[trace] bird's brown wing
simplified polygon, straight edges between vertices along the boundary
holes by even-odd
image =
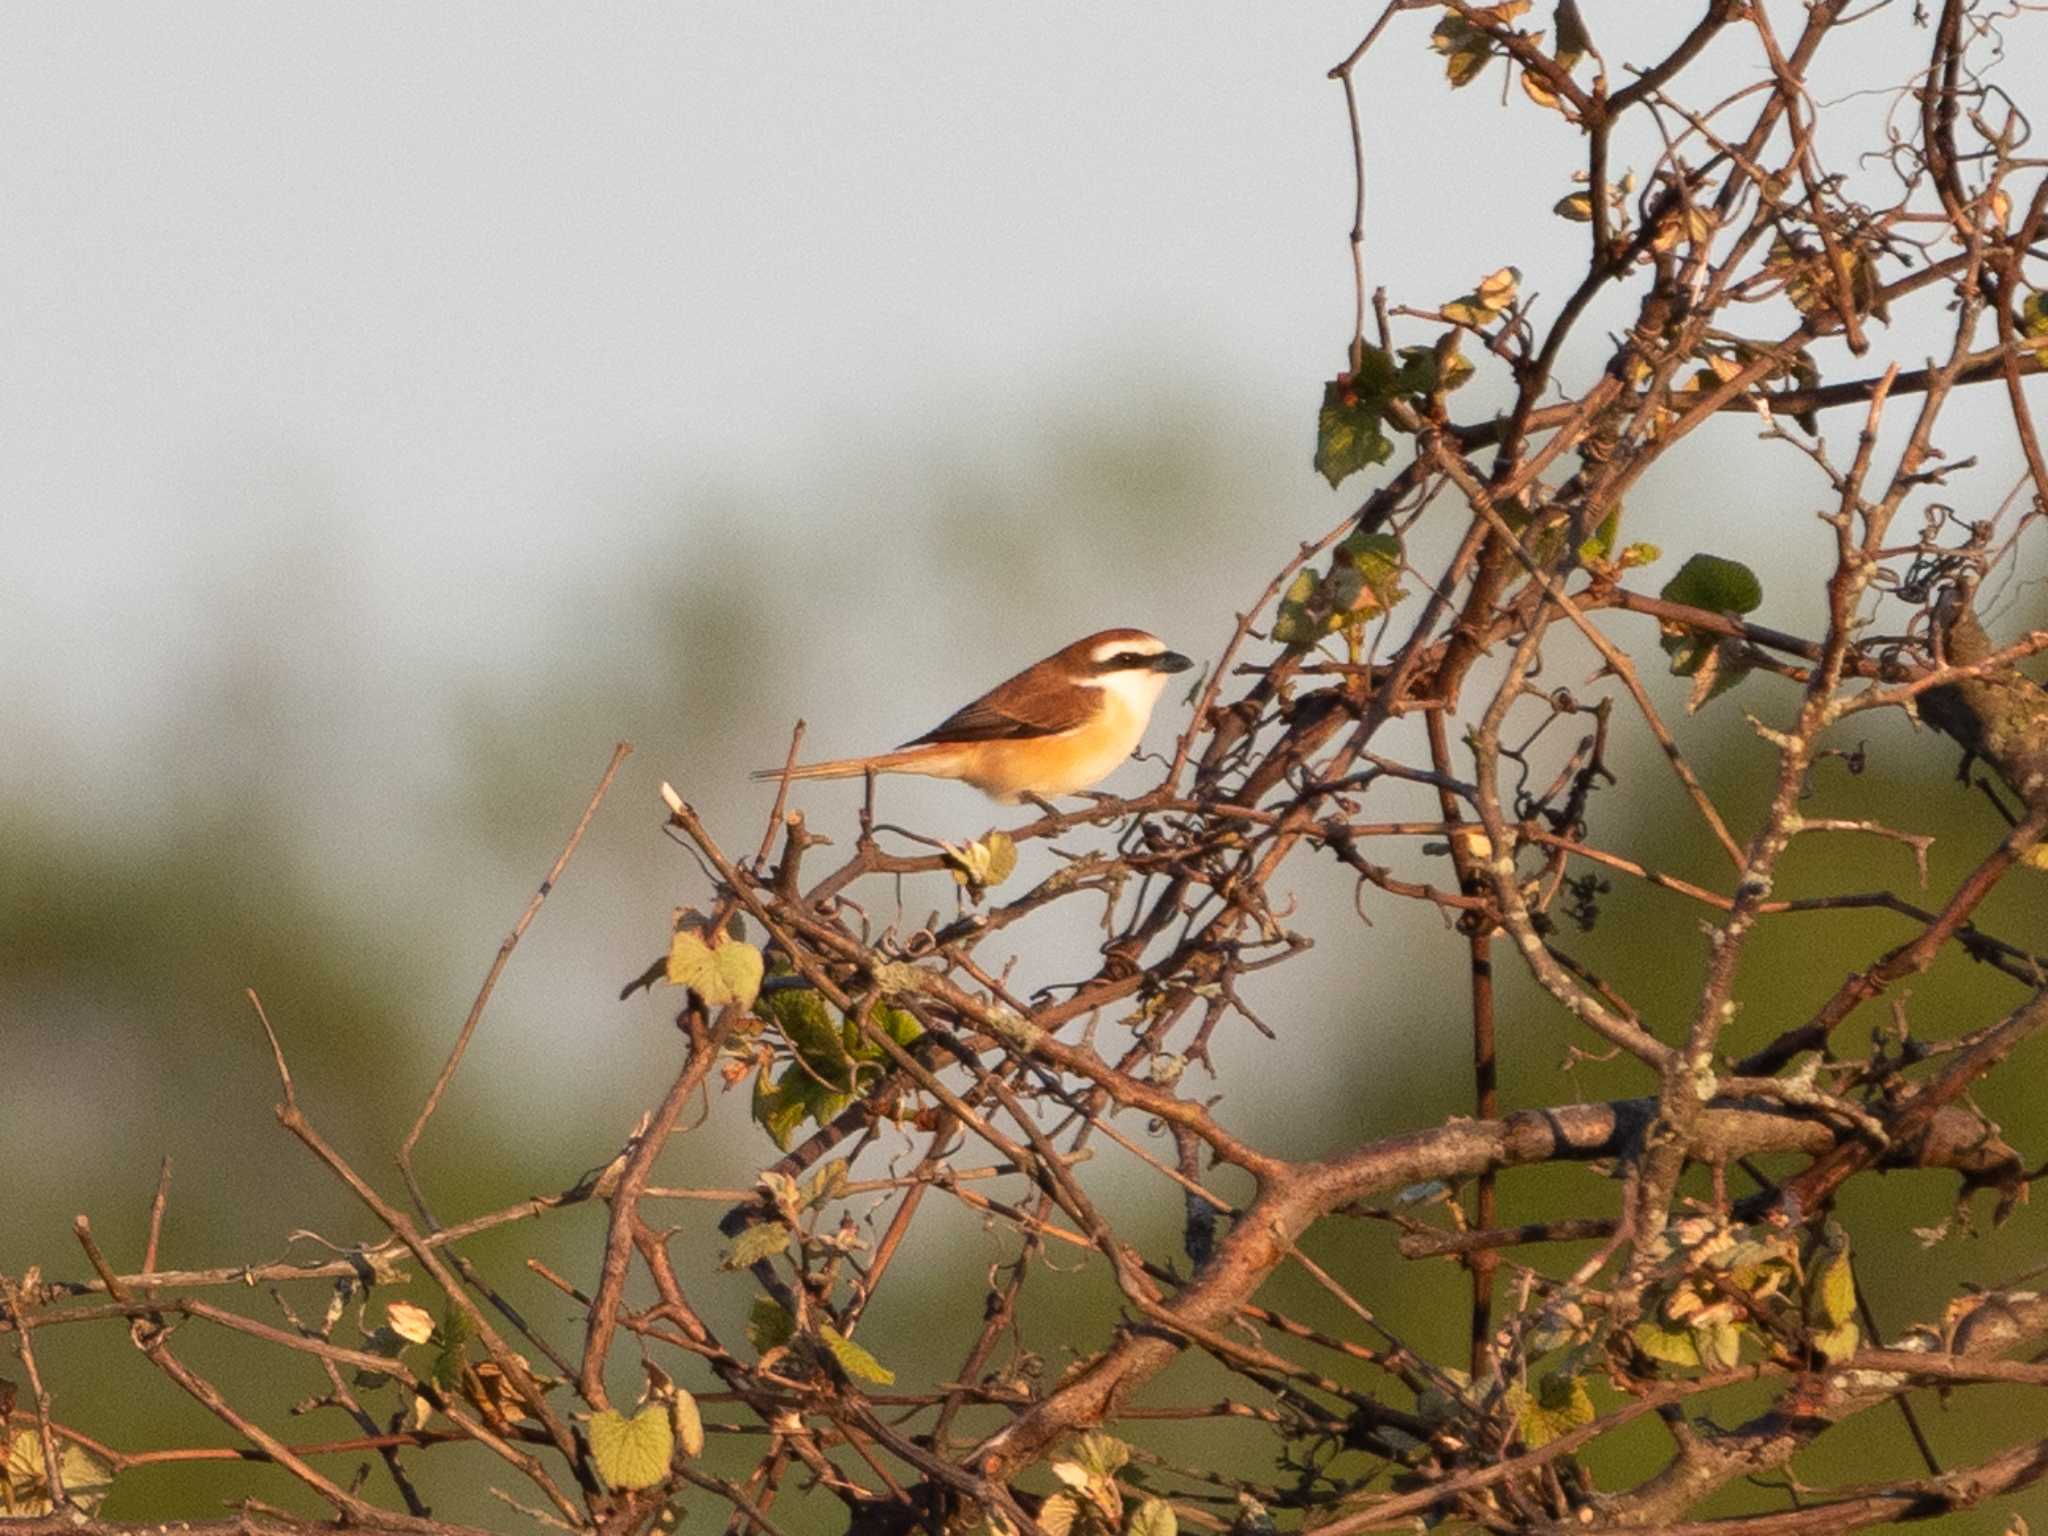
[[[1037,682],[1027,685],[1021,676],[1004,683],[957,711],[934,729],[903,745],[907,746],[959,742],[1027,739],[1058,734],[1086,724],[1101,705],[1096,690],[1074,686],[1047,687]]]

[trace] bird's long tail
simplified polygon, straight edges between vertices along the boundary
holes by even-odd
[[[755,780],[778,780],[786,777],[793,781],[860,777],[871,770],[878,773],[903,772],[949,776],[956,755],[925,745],[877,755],[830,760],[794,766],[786,770],[780,767],[755,770],[750,776]]]

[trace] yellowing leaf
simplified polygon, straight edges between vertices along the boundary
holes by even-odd
[[[1515,300],[1519,281],[1519,269],[1513,266],[1506,266],[1490,274],[1480,282],[1475,292],[1478,299],[1489,309],[1499,311],[1509,308]]]
[[[1569,194],[1554,204],[1553,210],[1557,215],[1574,222],[1590,222],[1593,217],[1592,201],[1590,192],[1581,191]]]
[[[1013,873],[1017,862],[1017,851],[1014,841],[1007,832],[996,830],[989,833],[984,841],[988,851],[989,872],[990,877],[985,883],[991,885],[1000,884]]]
[[[1089,1472],[1100,1478],[1110,1479],[1129,1462],[1131,1454],[1130,1447],[1119,1439],[1099,1431],[1092,1431],[1082,1437],[1075,1448],[1076,1458]]]
[[[36,1516],[53,1514],[54,1502],[50,1496],[40,1434],[34,1426],[17,1427],[6,1443],[7,1454],[0,1464],[0,1516]],[[116,1472],[112,1465],[77,1444],[61,1437],[57,1441],[60,1476],[64,1485],[66,1505],[88,1516],[95,1513],[107,1494]]]
[[[998,830],[988,834],[986,838],[961,845],[945,844],[944,855],[957,882],[977,891],[1000,884],[1014,872],[1017,860],[1015,843],[1006,832]]]
[[[850,1376],[884,1386],[893,1384],[895,1378],[893,1372],[886,1368],[867,1350],[827,1325],[819,1327],[819,1336],[842,1369]]]
[[[1839,1251],[1831,1256],[1816,1276],[1813,1289],[1814,1301],[1821,1316],[1832,1327],[1838,1328],[1854,1318],[1856,1307],[1856,1292],[1850,1257],[1846,1251]]]
[[[1701,1364],[1711,1369],[1730,1369],[1740,1362],[1740,1327],[1735,1322],[1722,1320],[1694,1329],[1695,1343]]]
[[[850,1164],[846,1158],[834,1158],[816,1168],[806,1180],[799,1194],[797,1203],[805,1208],[834,1198],[846,1182],[850,1172]]]
[[[1079,1511],[1077,1502],[1070,1493],[1058,1493],[1050,1496],[1043,1501],[1036,1515],[1036,1524],[1049,1536],[1069,1536]],[[1054,1470],[1057,1474],[1059,1464],[1055,1464]]]
[[[1583,1380],[1579,1377],[1554,1372],[1540,1379],[1534,1392],[1523,1394],[1518,1415],[1524,1445],[1534,1450],[1568,1432],[1593,1422],[1595,1409]]]
[[[708,1009],[731,1003],[750,1010],[759,994],[764,972],[762,953],[752,945],[730,938],[711,948],[697,932],[684,930],[674,935],[665,975],[670,984],[686,986],[695,991]]]
[[[1667,1329],[1648,1319],[1637,1323],[1632,1332],[1633,1341],[1649,1357],[1664,1363],[1685,1367],[1697,1367],[1700,1361],[1691,1331],[1686,1329]]]
[[[1177,1536],[1177,1519],[1171,1505],[1156,1497],[1146,1497],[1130,1515],[1126,1528],[1127,1536]]]
[[[660,1405],[650,1405],[629,1420],[613,1409],[593,1415],[588,1427],[588,1437],[596,1468],[607,1485],[621,1489],[652,1488],[666,1477],[676,1441],[669,1413]]]
[[[1662,551],[1658,545],[1646,542],[1636,542],[1624,547],[1615,563],[1623,569],[1635,568],[1655,562],[1661,558]]]
[[[1830,1364],[1839,1364],[1854,1355],[1860,1341],[1860,1332],[1856,1322],[1848,1321],[1830,1329],[1816,1330],[1811,1336],[1815,1352]]]
[[[2048,292],[2029,294],[2020,308],[2019,317],[2024,334],[2030,338],[2048,337]]]

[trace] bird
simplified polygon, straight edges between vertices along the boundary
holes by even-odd
[[[869,773],[899,773],[960,780],[1004,804],[1049,799],[1093,787],[1133,753],[1142,737],[1167,678],[1195,665],[1148,631],[1114,627],[1088,635],[1016,674],[953,713],[935,728],[889,752],[755,771],[755,780],[852,778]]]

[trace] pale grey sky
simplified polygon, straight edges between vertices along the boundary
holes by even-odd
[[[1275,493],[1317,520],[1340,505],[1302,470],[1319,381],[1338,359],[1348,318],[1348,160],[1336,87],[1322,77],[1361,25],[1356,7],[788,7],[128,4],[9,5],[0,89],[0,478],[8,712],[46,717],[61,740],[116,743],[219,629],[218,588],[238,569],[317,555],[364,659],[456,670],[530,658],[540,597],[571,574],[692,531],[670,502],[634,515],[630,489],[650,477],[726,479],[827,523],[854,501],[868,518],[940,438],[1002,464],[1006,421],[1020,404],[1079,389],[1113,414],[1170,369],[1238,412],[1242,456],[1275,469]],[[1529,214],[1565,191],[1517,178],[1564,138],[1523,104],[1450,103],[1422,27],[1408,27],[1364,81],[1374,157],[1375,278],[1442,298],[1529,244]],[[286,640],[299,625],[290,603],[248,621]],[[1538,219],[1536,234],[1566,252],[1578,231]]]

